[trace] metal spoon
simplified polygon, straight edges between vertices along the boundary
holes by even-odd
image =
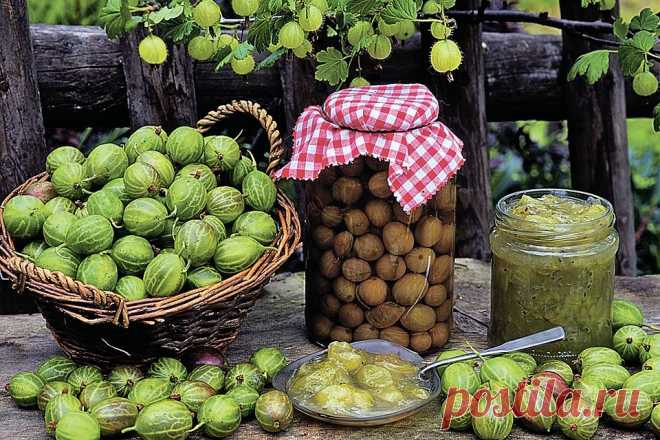
[[[563,327],[556,327],[536,333],[520,338],[506,342],[498,346],[486,349],[478,353],[473,353],[454,357],[430,363],[421,368],[418,373],[418,377],[422,378],[426,372],[434,368],[480,357],[493,356],[519,351],[538,346],[558,341],[564,340],[566,335]]]

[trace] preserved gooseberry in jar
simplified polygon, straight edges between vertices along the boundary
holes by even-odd
[[[388,183],[388,163],[368,156],[360,156],[348,164],[325,168],[316,180],[305,184],[306,323],[311,339],[324,345],[332,341],[349,342],[379,338],[395,342],[419,352],[437,351],[449,338],[452,320],[456,190],[454,181],[450,180],[425,204],[407,213],[396,200]]]

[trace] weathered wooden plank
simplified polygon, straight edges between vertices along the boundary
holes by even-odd
[[[491,222],[492,208],[487,143],[487,125],[485,91],[485,77],[481,23],[469,24],[461,23],[453,37],[461,48],[463,55],[463,62],[459,69],[452,73],[453,81],[448,75],[430,74],[426,82],[439,100],[445,103],[442,108],[440,117],[464,143],[462,152],[465,159],[465,163],[459,173],[457,180],[457,217],[461,225],[456,229],[456,255],[487,259],[489,255],[488,233]],[[427,54],[435,40],[427,27],[422,34],[422,53],[419,58],[428,59]],[[471,9],[480,7],[480,0],[459,0],[456,5],[460,9]]]
[[[103,30],[97,27],[33,25],[31,29],[46,126],[52,127],[89,126],[128,126],[125,83],[121,63],[121,51],[118,43],[108,40]],[[556,36],[537,36],[518,33],[505,34],[484,33],[487,113],[489,121],[530,119],[551,120],[566,119],[566,109],[562,106],[561,89],[557,87],[560,81],[561,51],[561,38]],[[227,68],[216,72],[210,63],[196,63],[194,68],[199,114],[203,114],[219,104],[238,98],[257,100],[267,106],[273,104],[283,97],[279,70],[275,68],[256,72],[243,79],[236,76]],[[420,38],[416,37],[394,51],[392,58],[383,65],[383,70],[366,71],[366,77],[375,82],[422,81],[426,74],[424,64],[427,54],[419,54]],[[628,116],[650,116],[652,109],[652,100],[628,93]]]
[[[160,125],[169,130],[181,125],[192,126],[196,121],[197,106],[193,73],[193,62],[186,52],[186,48],[180,45],[170,45],[168,58],[161,66],[150,65],[142,61],[138,53],[138,44],[148,33],[142,28],[137,31],[123,36],[120,41],[122,56],[122,64],[127,87],[129,118],[131,125],[134,129],[146,125]]]
[[[303,311],[304,303],[303,274],[280,274],[266,289],[267,293],[257,304],[247,317],[242,333],[228,351],[229,361],[233,363],[246,360],[253,351],[262,346],[279,345],[291,359],[317,351],[317,347],[305,338]],[[366,429],[344,428],[318,423],[296,413],[294,425],[285,433],[276,436],[283,439],[337,440],[350,438],[373,440],[388,438],[413,438],[418,440],[447,439],[465,440],[474,438],[473,434],[456,432],[446,433],[439,430],[439,401],[431,404],[415,416],[388,426]],[[0,328],[6,329],[0,340],[0,383],[4,383],[17,371],[34,369],[39,361],[57,352],[57,348],[39,315],[0,316]],[[458,297],[455,331],[450,342],[451,347],[462,346],[465,338],[478,347],[484,347],[486,342],[485,328],[463,314],[468,313],[481,321],[488,322],[490,265],[474,260],[458,259],[457,263],[456,290]],[[43,427],[43,419],[38,411],[18,410],[3,389],[0,393],[0,438],[10,438],[14,440],[28,440],[47,439]],[[660,315],[660,275],[634,278],[617,277],[617,296],[634,301],[644,307],[649,320],[657,320]],[[653,439],[651,432],[618,431],[602,423],[595,439]],[[276,438],[263,432],[254,421],[248,421],[230,438],[235,439],[271,439]],[[515,427],[510,439],[561,439],[559,433],[548,436],[534,435]]]
[[[624,77],[618,63],[611,63],[608,74],[595,85],[590,85],[582,78],[566,83],[564,89],[564,100],[567,114],[572,186],[573,188],[601,195],[612,202],[616,215],[616,227],[619,233],[620,241],[617,257],[617,273],[625,275],[635,275],[637,260],[635,245],[634,217],[627,138]],[[563,32],[563,54],[565,66],[572,66],[579,55],[598,48],[594,44],[570,33]],[[562,17],[570,19],[587,20],[597,20],[608,14],[599,11],[597,6],[583,8],[573,0],[561,0]]]
[[[38,78],[46,126],[54,127],[85,126],[128,126],[128,111],[126,95],[126,85],[121,64],[121,51],[118,43],[109,40],[102,29],[97,27],[33,25],[31,31]]]
[[[0,45],[0,201],[16,187],[28,178],[42,170],[44,161],[48,151],[45,142],[43,120],[31,41],[25,0],[9,0],[0,2],[0,35],[2,39]],[[0,284],[0,310],[9,312],[27,309],[32,302],[28,299],[15,300],[2,293],[4,289]]]

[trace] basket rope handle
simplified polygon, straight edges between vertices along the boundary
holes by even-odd
[[[62,273],[54,272],[41,268],[30,262],[20,257],[15,256],[7,259],[7,264],[11,270],[15,272],[44,283],[53,283],[79,295],[83,299],[90,301],[99,306],[106,307],[113,305],[117,308],[113,320],[114,325],[118,324],[124,327],[128,327],[129,320],[127,307],[124,298],[119,295],[112,293],[103,291],[93,286],[87,285],[68,277]]]
[[[279,129],[276,122],[268,112],[257,103],[247,100],[233,100],[231,103],[222,105],[211,111],[197,122],[196,127],[199,132],[204,133],[211,129],[218,122],[236,113],[243,113],[251,115],[256,119],[264,129],[267,135],[270,146],[269,163],[267,169],[267,173],[271,173],[282,164],[284,157],[285,149]]]

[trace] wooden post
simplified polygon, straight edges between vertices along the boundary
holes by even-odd
[[[0,201],[16,187],[28,178],[40,172],[44,167],[45,159],[48,152],[45,142],[41,105],[30,38],[26,0],[2,0],[0,7],[0,78]],[[10,289],[8,284],[2,283],[0,287],[0,313],[17,313],[36,310],[34,304],[28,296],[20,297]]]
[[[458,176],[457,204],[456,255],[483,259],[489,258],[488,236],[491,220],[492,207],[488,158],[486,142],[487,128],[485,97],[485,74],[483,54],[481,24],[460,24],[454,37],[463,53],[463,63],[459,70],[453,73],[454,82],[448,82],[446,75],[428,74],[428,85],[441,102],[441,118],[464,142],[463,154],[466,161]],[[422,33],[422,53],[420,57],[429,58],[428,53],[434,41],[427,27]],[[456,9],[477,9],[481,5],[481,0],[458,0]],[[433,71],[428,66],[427,71]]]
[[[283,94],[282,98],[284,115],[287,136],[291,134],[298,116],[308,106],[321,104],[330,92],[323,87],[319,82],[315,80],[314,74],[315,70],[314,63],[310,60],[297,58],[291,53],[287,53],[279,63],[280,73],[280,78]]]
[[[149,65],[141,60],[138,53],[138,44],[147,33],[141,28],[121,38],[121,48],[123,60],[123,69],[127,87],[127,98],[130,124],[134,129],[146,125],[160,125],[168,130],[183,125],[194,126],[197,120],[197,104],[193,73],[193,64],[184,47],[177,45],[170,45],[168,59],[164,64],[155,66]]]
[[[576,189],[594,193],[604,197],[612,202],[616,215],[616,225],[620,238],[620,244],[617,256],[617,272],[622,275],[635,275],[637,261],[635,245],[633,201],[627,143],[626,110],[624,77],[616,59],[612,57],[608,74],[592,87],[581,78],[565,83],[564,92],[564,104],[567,114],[572,186]],[[566,73],[578,56],[586,52],[599,48],[590,42],[574,34],[563,32],[563,65],[566,71],[562,75],[561,80],[565,81]],[[597,7],[581,8],[580,3],[573,0],[560,0],[562,18],[583,20],[612,19],[611,14],[600,12]],[[612,14],[618,14],[618,4]]]

